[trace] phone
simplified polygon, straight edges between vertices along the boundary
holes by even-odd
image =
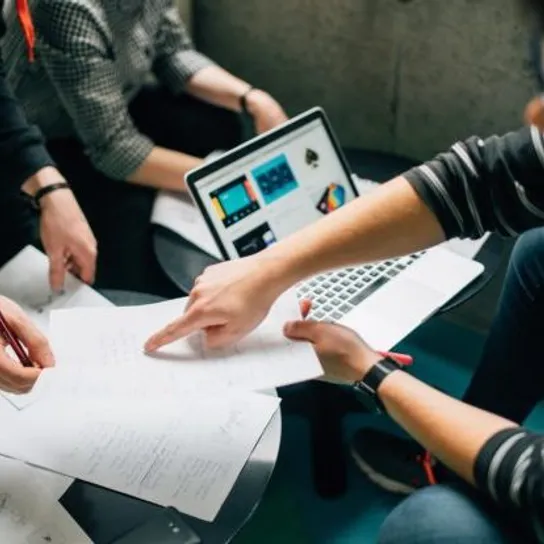
[[[183,519],[180,513],[173,508],[164,508],[159,514],[151,518],[141,525],[133,529],[121,537],[113,541],[111,544],[201,544],[202,542],[200,538],[189,526]]]

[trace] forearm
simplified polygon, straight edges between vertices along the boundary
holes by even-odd
[[[270,265],[270,270],[275,273],[284,288],[316,273],[326,270],[358,263],[374,261],[411,253],[436,244],[444,240],[444,234],[437,219],[406,180],[400,177],[378,188],[370,194],[358,199],[280,242],[262,254]]]
[[[186,92],[195,97],[207,102],[236,112],[240,112],[240,98],[250,88],[249,84],[231,74],[217,65],[212,65],[200,70],[188,80],[186,87]]]
[[[23,191],[30,195],[34,195],[39,190],[55,183],[62,182],[66,179],[62,175],[55,167],[48,166],[41,169],[33,175],[28,178],[22,186]]]
[[[390,416],[414,438],[447,466],[468,482],[474,485],[474,466],[479,453],[490,438],[503,429],[517,427],[515,423],[503,418],[471,406],[442,393],[404,372],[397,371],[388,376],[380,387],[378,393]]]
[[[185,191],[186,189],[184,178],[186,173],[201,164],[203,160],[186,154],[160,147],[155,146],[142,164],[133,174],[128,177],[128,181],[158,189],[174,191]]]

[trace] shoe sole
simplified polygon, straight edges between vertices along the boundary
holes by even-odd
[[[379,487],[392,493],[405,495],[409,495],[414,492],[416,488],[391,479],[376,471],[359,456],[355,450],[351,449],[351,455],[357,466],[368,478],[370,480]]]

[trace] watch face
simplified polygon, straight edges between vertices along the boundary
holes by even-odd
[[[378,413],[383,413],[376,401],[376,396],[372,393],[369,392],[361,382],[353,385],[353,390],[358,401],[371,413],[377,414]]]

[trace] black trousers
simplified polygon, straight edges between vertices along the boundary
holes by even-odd
[[[95,286],[100,289],[123,289],[169,297],[179,296],[179,292],[162,271],[154,255],[152,241],[153,229],[149,222],[156,191],[130,183],[110,179],[95,169],[78,140],[51,140],[47,146],[60,171],[68,179],[98,241],[98,260]],[[242,133],[239,117],[232,112],[206,104],[186,95],[175,97],[161,88],[145,88],[130,104],[129,111],[138,129],[152,139],[157,145],[203,157],[215,149],[230,149],[241,141]],[[0,262],[6,260],[28,243],[37,243],[36,219],[28,205],[19,197],[4,200],[0,206],[0,229],[11,228],[10,242],[0,249]]]

